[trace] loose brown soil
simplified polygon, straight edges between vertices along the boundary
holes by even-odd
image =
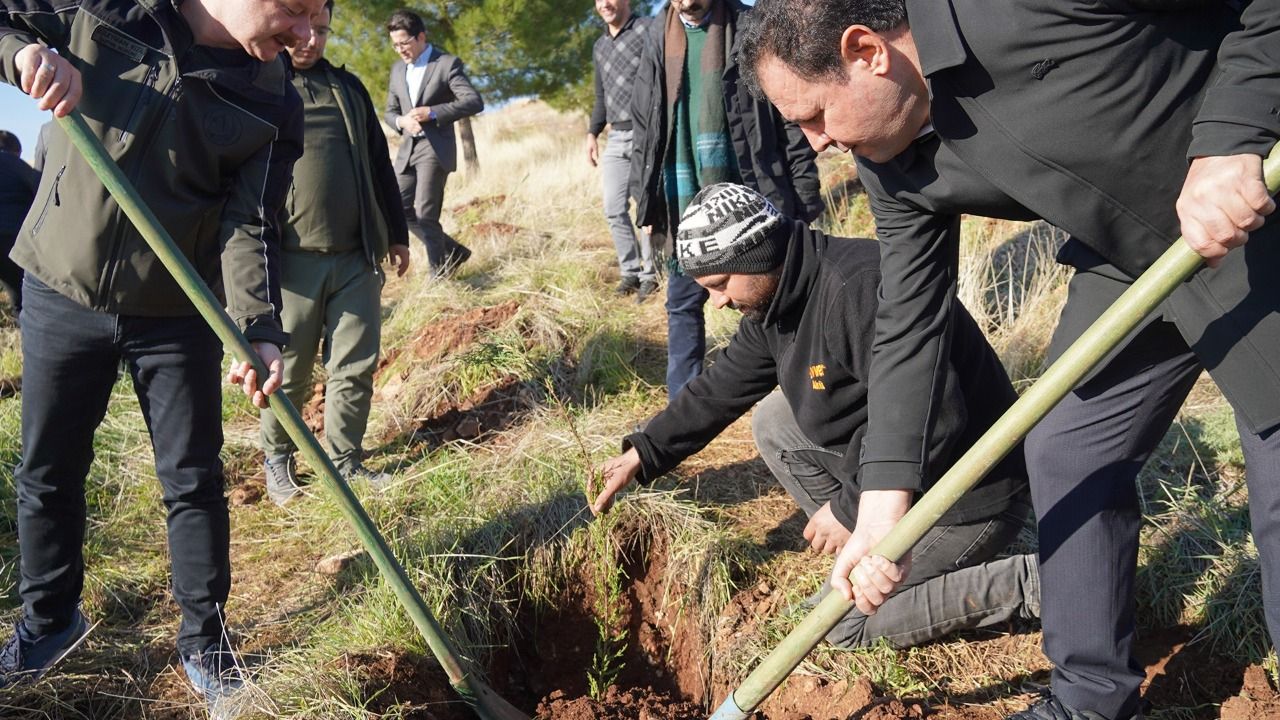
[[[433,320],[405,345],[413,357],[420,361],[435,362],[473,345],[477,338],[506,324],[519,310],[518,302],[511,300],[498,305],[474,308],[465,312],[452,314]],[[385,355],[379,364],[378,373],[382,372],[399,359],[402,351],[393,351]],[[402,368],[403,377],[387,381],[392,383],[405,379],[412,368]]]
[[[535,405],[532,394],[519,377],[509,376],[501,381],[478,391],[469,398],[461,402],[443,401],[419,423],[413,434],[413,440],[426,443],[432,448],[456,441],[477,441],[506,429],[514,424],[523,412]]]
[[[502,204],[508,197],[504,194],[495,194],[497,195],[484,196],[478,197],[464,203],[454,205],[450,208],[450,212],[455,215],[460,215],[470,210],[483,211],[488,210]]]

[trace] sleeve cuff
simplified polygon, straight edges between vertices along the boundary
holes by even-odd
[[[923,469],[921,463],[896,461],[874,462],[869,463],[864,460],[859,472],[859,485],[863,491],[876,490],[910,490],[918,492],[923,489]]]
[[[252,320],[241,329],[248,342],[269,342],[283,348],[288,345],[289,335],[282,330],[272,321]]]
[[[1247,154],[1255,154],[1265,158],[1277,141],[1277,136],[1263,128],[1252,125],[1226,121],[1198,121],[1193,127],[1193,138],[1188,150],[1188,160],[1200,157],[1225,156]]]
[[[637,432],[624,437],[622,441],[622,449],[624,453],[635,447],[641,462],[641,470],[637,479],[641,485],[648,485],[666,472],[670,468],[664,468],[658,459],[656,449],[650,438],[642,432]]]

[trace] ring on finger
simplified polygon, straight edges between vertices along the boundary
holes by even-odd
[[[46,62],[42,62],[38,69],[38,72],[56,72],[55,66],[51,63]]]

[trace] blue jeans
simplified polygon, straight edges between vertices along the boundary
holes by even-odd
[[[666,308],[668,320],[668,344],[667,381],[669,401],[674,398],[685,385],[702,372],[706,349],[704,306],[710,294],[692,278],[672,270],[668,275]]]
[[[19,586],[27,628],[34,634],[54,633],[68,626],[83,591],[84,565],[82,550],[86,521],[85,482],[93,458],[93,435],[103,418],[122,360],[128,369],[150,436],[166,508],[173,595],[183,613],[177,644],[182,655],[203,649],[223,635],[221,611],[230,589],[229,518],[223,493],[220,370],[222,351],[217,337],[199,317],[160,318],[119,315],[87,309],[28,275],[25,280],[21,331],[23,347],[22,458],[15,471],[21,578]]]
[[[621,277],[652,281],[656,278],[651,239],[647,233],[642,232],[637,236],[629,209],[628,178],[633,147],[631,130],[610,130],[607,143],[599,161],[602,176],[603,206],[618,259]]]

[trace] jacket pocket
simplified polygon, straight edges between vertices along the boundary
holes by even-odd
[[[62,165],[55,177],[53,185],[49,193],[45,196],[45,201],[36,220],[33,224],[31,230],[32,237],[38,235],[46,220],[51,208],[60,206],[60,199],[59,190],[61,180],[68,166]]]

